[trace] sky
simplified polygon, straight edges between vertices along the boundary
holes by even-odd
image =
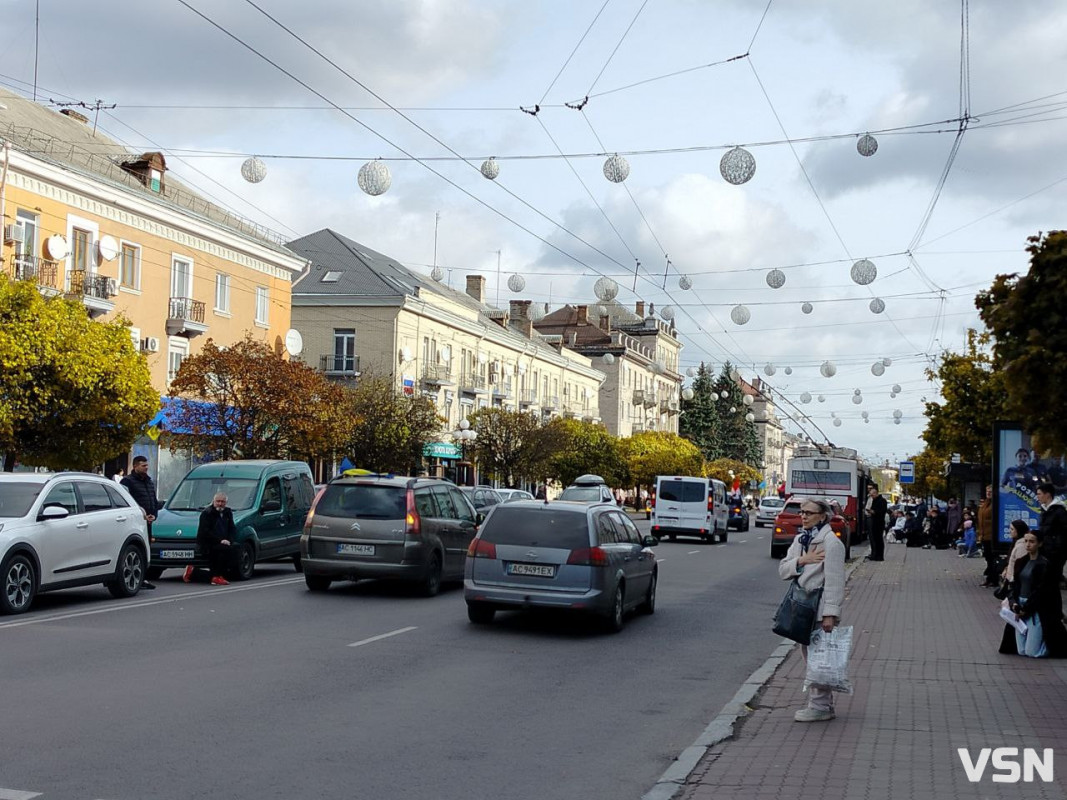
[[[162,149],[171,172],[224,206],[293,238],[328,226],[427,275],[436,262],[455,289],[472,273],[486,276],[490,302],[524,298],[551,304],[596,303],[592,283],[605,274],[617,282],[619,302],[671,307],[683,346],[681,368],[734,363],[745,378],[766,380],[789,427],[892,463],[922,450],[923,402],[939,395],[924,373],[945,350],[962,350],[967,328],[979,326],[973,297],[999,274],[1025,272],[1027,236],[1062,227],[1066,203],[1067,7],[1057,0],[1008,3],[841,0],[305,0],[298,4],[276,0],[41,0],[16,0],[0,0],[0,85],[32,96],[36,55],[38,101],[96,103],[99,130],[137,150]],[[720,176],[719,161],[733,146],[743,146],[757,162],[752,180],[735,186]],[[360,166],[379,157],[389,168],[393,184],[374,198],[356,185]],[[606,181],[602,164],[613,153],[622,153],[631,169],[623,184]],[[268,167],[266,180],[252,185],[240,177],[240,163],[254,154]],[[864,286],[850,279],[851,266],[863,258],[875,263],[878,278]],[[869,130],[879,145],[870,158],[857,153],[857,138]],[[494,182],[477,170],[492,155],[501,169]],[[505,283],[515,272],[526,277],[526,290],[513,294]],[[730,320],[738,304],[751,312],[746,325]],[[766,275],[777,267],[787,281],[771,289]],[[825,361],[837,370],[829,379],[819,372]],[[869,308],[876,297],[886,304],[880,315]],[[880,377],[871,367],[890,361]]]

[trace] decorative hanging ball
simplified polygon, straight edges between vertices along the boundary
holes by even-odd
[[[854,390],[854,396],[859,396],[862,394],[862,390],[858,388]]]
[[[807,314],[811,314],[813,311],[813,305],[809,302],[804,302],[801,307],[802,313]]]
[[[686,375],[691,378],[696,376],[696,372],[695,368],[691,367],[690,367],[686,369]]]
[[[885,367],[882,362],[878,361],[873,363],[871,367],[871,371],[873,375],[878,376],[882,376],[885,371]]]
[[[688,275],[683,275],[679,277],[678,284],[681,290],[690,290],[692,287],[692,280]]]
[[[774,289],[778,289],[785,285],[786,281],[786,275],[781,269],[771,269],[766,276],[766,281],[769,286]]]
[[[897,395],[897,393],[891,391],[890,394],[891,399],[895,399]]]
[[[528,307],[527,316],[533,322],[537,322],[544,318],[547,312],[547,304],[538,302],[534,302]]]
[[[829,378],[833,377],[836,373],[836,367],[831,361],[824,361],[820,368],[820,372],[824,377]]]
[[[876,138],[868,133],[866,133],[857,140],[857,150],[861,156],[866,157],[872,156],[877,152],[878,144]]]
[[[869,412],[865,411],[862,411],[864,412],[861,412],[861,417],[866,420],[869,416]]]
[[[810,393],[805,392],[800,395],[799,399],[802,404],[807,404],[811,402],[812,397]]]
[[[745,415],[745,418],[746,422],[753,423],[756,419],[754,414],[750,412]]]
[[[873,282],[877,276],[877,269],[873,262],[867,259],[862,259],[855,262],[852,267],[850,272],[851,278],[854,282],[860,285],[867,285]]]
[[[600,304],[594,304],[590,310],[595,320],[599,321],[600,318],[608,315],[607,309],[604,305]]]
[[[441,282],[445,276],[445,269],[439,266],[434,266],[431,272],[431,277],[434,281]]]
[[[776,372],[776,368],[773,364],[769,363],[764,366],[764,371],[767,376],[773,376]]]
[[[630,172],[630,166],[627,160],[616,153],[604,162],[603,169],[604,176],[610,181],[614,183],[621,183],[626,180]]]
[[[723,178],[728,182],[735,185],[741,185],[751,180],[756,170],[756,162],[751,153],[740,147],[735,147],[722,156],[720,163],[720,172]]]
[[[831,418],[835,418],[837,417],[836,412],[831,412]]]
[[[386,165],[379,160],[366,162],[360,169],[357,178],[359,188],[369,195],[376,196],[384,194],[391,187],[391,175]]]
[[[819,396],[818,394],[817,401],[822,404],[826,400],[825,396],[820,394]]]
[[[891,359],[887,357],[882,359],[882,363],[886,368],[890,367],[892,363]]]
[[[683,389],[681,395],[684,400],[692,400],[694,396],[694,393],[692,389],[687,387],[688,388]]]
[[[894,424],[899,425],[901,424],[901,418],[894,418]]]
[[[618,284],[612,279],[608,277],[601,277],[594,283],[594,292],[597,298],[605,302],[612,300],[617,296],[619,289]]]
[[[744,395],[742,400],[744,405],[749,406],[753,404],[754,400],[753,395]]]
[[[665,370],[665,366],[662,361],[652,361],[651,370],[656,374],[662,374]]]
[[[791,366],[788,366],[784,368],[784,373],[787,375],[791,375],[793,371]]]
[[[675,316],[675,311],[672,305],[668,305],[660,308],[660,315],[663,319],[668,320],[673,320]]]
[[[841,427],[842,425],[842,420],[839,418],[834,418],[832,424],[836,427]]]
[[[751,318],[751,313],[747,307],[743,305],[737,305],[731,310],[730,315],[733,322],[738,325],[743,325],[749,322]]]
[[[522,292],[526,286],[525,278],[521,275],[516,273],[511,275],[508,279],[507,284],[508,288],[513,292],[518,293]]]
[[[729,413],[733,414],[734,412],[735,414],[737,410],[735,406],[731,406],[729,410]]]
[[[243,178],[250,183],[258,183],[264,180],[267,174],[267,168],[264,162],[257,157],[252,157],[247,159],[242,163],[240,171]]]
[[[493,156],[482,163],[480,170],[481,174],[486,178],[490,180],[494,180],[498,177],[500,170],[499,164]]]
[[[900,385],[898,384],[894,384],[891,388],[893,392],[899,394],[902,390]]]
[[[602,356],[602,360],[605,365],[612,365],[615,361],[615,356],[611,353],[606,353]]]
[[[720,393],[720,398],[725,399],[729,397],[729,392],[726,390],[722,390]]]
[[[852,398],[852,402],[857,405],[862,404],[863,400],[862,395],[854,395]]]
[[[869,304],[870,311],[875,314],[880,314],[884,312],[886,305],[884,301],[880,298],[873,298]]]
[[[902,411],[898,409],[894,410],[892,414],[894,418],[898,419],[902,418]]]
[[[729,374],[731,379],[736,382],[740,380],[741,376],[739,371],[735,369],[732,369]]]

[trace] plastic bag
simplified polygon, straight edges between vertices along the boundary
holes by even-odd
[[[835,692],[853,694],[853,687],[848,678],[848,662],[852,644],[853,626],[838,626],[828,633],[819,628],[813,633],[807,651],[807,668],[804,689],[813,684],[823,686]]]

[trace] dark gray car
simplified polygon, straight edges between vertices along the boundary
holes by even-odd
[[[308,516],[301,540],[301,555],[306,584],[310,591],[326,591],[334,580],[358,580],[364,578],[386,578],[406,580],[418,584],[423,594],[429,597],[437,594],[443,581],[462,579],[466,551],[477,529],[479,516],[456,485],[438,478],[369,477],[344,478],[332,481],[320,495]]]
[[[638,606],[647,614],[654,613],[658,576],[657,563],[651,547],[659,542],[652,536],[642,536],[627,515],[612,507],[578,502],[521,501],[494,506],[468,550],[464,575],[464,594],[471,623],[488,624],[499,609],[538,607],[568,609],[602,615],[610,632],[621,631],[625,612]]]

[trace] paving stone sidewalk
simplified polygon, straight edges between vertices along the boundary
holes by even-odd
[[[755,709],[736,723],[733,737],[710,747],[675,796],[675,800],[790,798],[796,800],[909,798],[995,798],[1064,800],[1067,796],[1067,660],[1027,659],[997,653],[1004,624],[996,616],[1000,606],[989,589],[979,588],[984,560],[959,558],[954,552],[886,545],[886,562],[858,562],[847,585],[843,624],[854,625],[854,648],[849,671],[856,693],[837,696],[837,719],[826,723],[796,724],[792,714],[806,702],[801,690],[804,668],[799,647],[794,648],[751,705]],[[970,783],[956,749],[967,747],[974,758],[983,747],[1053,748],[1055,781],[1010,784],[993,782],[991,765],[978,783]]]

